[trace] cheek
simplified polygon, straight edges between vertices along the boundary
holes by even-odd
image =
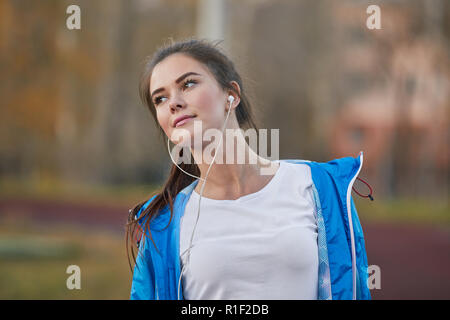
[[[176,129],[172,128],[171,123],[171,112],[159,111],[157,114],[157,119],[160,126],[164,132],[166,136],[170,139],[171,142],[181,146],[185,145],[189,145],[190,135],[189,131],[185,130]]]
[[[223,114],[222,110],[223,110],[220,99],[215,95],[207,91],[200,94],[199,93],[196,103],[199,115],[201,115],[202,120],[206,121],[210,126],[216,126],[216,122],[221,119]]]

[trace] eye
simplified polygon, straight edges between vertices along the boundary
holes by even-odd
[[[183,88],[189,88],[192,86],[188,84],[197,84],[198,82],[196,80],[192,79],[188,79],[184,81],[182,85]],[[167,98],[163,96],[157,96],[154,100],[153,102],[155,106],[159,105],[162,101],[163,98]]]
[[[192,87],[187,85],[189,84],[196,84],[197,82],[197,81],[192,79],[188,79],[183,83],[183,87],[188,87],[186,88]]]
[[[161,99],[166,98],[163,96],[157,96],[154,100],[153,102],[155,106],[159,105],[161,103]]]

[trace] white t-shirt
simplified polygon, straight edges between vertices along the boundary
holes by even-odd
[[[190,262],[183,272],[182,285],[184,298],[188,300],[207,299],[245,299],[252,300],[275,299],[317,299],[318,281],[318,259],[317,228],[312,190],[312,181],[310,167],[305,164],[294,164],[280,161],[280,166],[272,179],[259,191],[241,197],[235,200],[218,200],[202,197],[200,214],[192,244]],[[181,221],[180,240],[180,258],[183,267],[188,254],[184,254],[189,245],[197,214],[199,194],[194,190],[188,201]]]

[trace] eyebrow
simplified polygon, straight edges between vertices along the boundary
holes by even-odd
[[[200,74],[193,72],[188,72],[182,75],[174,81],[177,83],[177,84],[183,80],[185,78],[191,75],[196,75],[201,76]],[[151,93],[151,97],[157,93],[158,93],[164,90],[164,88],[159,88],[155,90],[154,90],[152,94]]]

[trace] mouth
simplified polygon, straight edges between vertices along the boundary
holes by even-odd
[[[197,116],[182,116],[178,118],[174,121],[174,127],[179,127],[190,121],[192,119],[196,117]]]

